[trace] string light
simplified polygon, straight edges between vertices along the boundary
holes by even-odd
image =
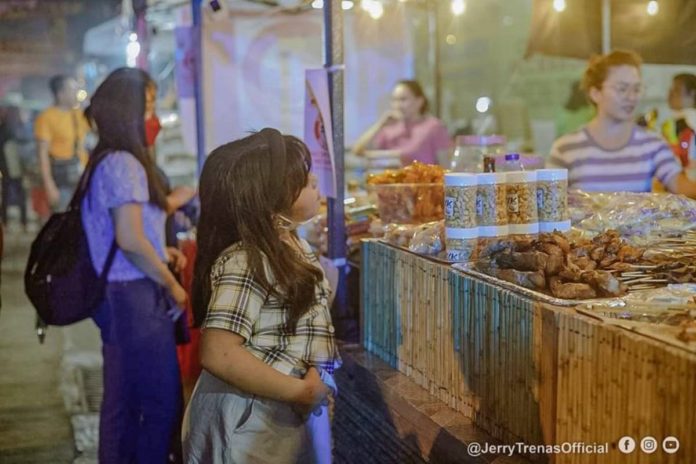
[[[456,16],[459,16],[463,14],[466,10],[466,4],[464,0],[452,0],[451,5],[451,9],[452,13]]]
[[[324,0],[314,0],[312,3],[312,7],[315,9],[323,9],[324,4],[323,1]]]
[[[481,97],[477,99],[476,106],[476,110],[480,113],[486,113],[489,109],[492,102],[490,98],[488,97]]]
[[[563,12],[566,8],[566,1],[564,0],[553,0],[553,7],[555,11],[559,12]]]
[[[647,11],[648,15],[653,16],[657,15],[659,11],[659,5],[658,1],[654,0],[652,0],[648,2],[647,7]]]
[[[384,9],[382,3],[376,0],[362,0],[361,4],[361,8],[367,12],[372,18],[376,20],[381,18],[384,13]]]
[[[345,10],[351,10],[354,6],[354,2],[351,0],[343,0],[342,3],[342,9]]]

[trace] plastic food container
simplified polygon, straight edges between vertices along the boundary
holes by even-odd
[[[444,205],[445,223],[446,227],[468,229],[477,227],[476,216],[477,175],[461,173],[449,173],[445,175],[445,201]]]
[[[568,171],[565,169],[543,169],[537,171],[537,207],[538,211],[540,232],[553,232],[555,229],[562,232],[570,230],[571,224],[568,208]]]
[[[475,260],[478,252],[478,228],[463,229],[459,228],[445,228],[446,244],[446,252],[448,260],[454,262],[465,262]]]
[[[480,236],[500,236],[501,232],[499,227],[508,225],[506,175],[503,173],[483,173],[477,175],[477,183],[478,181],[476,204],[477,220]],[[507,228],[505,228],[503,235],[507,234]]]
[[[378,184],[368,185],[368,192],[374,196],[381,220],[385,223],[410,224],[420,224],[444,219],[444,185],[440,183],[408,184]]]
[[[490,158],[494,160],[495,156],[503,153],[507,142],[505,137],[500,135],[478,136],[476,135],[458,136],[456,142],[456,148],[453,154],[450,165],[451,170],[457,172],[466,172],[479,173],[484,171],[484,158]]]
[[[513,235],[524,234],[537,234],[539,231],[539,222],[537,204],[537,197],[536,186],[537,176],[535,171],[506,172],[506,191],[509,233]]]

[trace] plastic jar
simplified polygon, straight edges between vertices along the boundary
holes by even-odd
[[[525,234],[535,234],[539,232],[539,222],[537,204],[537,197],[536,186],[537,176],[535,171],[519,171],[506,173],[506,191],[509,233],[512,235]]]
[[[477,178],[475,174],[455,173],[447,173],[444,180],[445,186],[445,223],[446,227],[468,229],[477,227],[476,216]]]
[[[476,258],[478,249],[478,228],[470,228],[466,229],[456,228],[445,228],[447,260],[454,262],[462,262],[471,261]]]
[[[456,137],[456,146],[450,164],[450,170],[457,172],[468,172],[477,173],[484,172],[484,158],[493,158],[497,155],[503,154],[507,142],[505,137],[500,135],[479,136],[475,135],[467,135]]]
[[[503,173],[483,173],[477,175],[477,181],[478,185],[477,189],[476,206],[477,223],[481,237],[489,235],[488,229],[492,228],[494,229],[508,224],[507,202],[506,191],[506,175]]]
[[[568,171],[565,169],[543,169],[537,171],[537,185],[536,190],[538,215],[540,232],[553,232],[555,229],[562,232],[570,230],[571,222],[569,218],[568,203]]]

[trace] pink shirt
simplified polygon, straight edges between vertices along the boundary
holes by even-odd
[[[428,164],[437,164],[437,153],[442,150],[448,150],[451,146],[451,140],[444,124],[434,116],[427,116],[417,123],[408,123],[401,121],[384,126],[375,136],[374,142],[376,149],[392,149],[400,151],[402,164],[407,165],[414,161],[418,161]]]

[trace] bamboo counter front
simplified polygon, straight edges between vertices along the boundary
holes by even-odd
[[[504,444],[559,445],[565,443],[608,444],[608,454],[554,454],[546,458],[539,454],[531,458],[559,463],[696,463],[696,353],[578,314],[574,309],[550,305],[469,276],[444,264],[377,241],[364,241],[362,253],[362,339],[365,349],[377,355]],[[618,439],[627,436],[636,439],[636,451],[625,455],[617,449]],[[640,451],[640,440],[647,436],[657,439],[659,449],[652,455]],[[670,455],[662,451],[662,440],[675,436],[680,442],[678,453]]]

